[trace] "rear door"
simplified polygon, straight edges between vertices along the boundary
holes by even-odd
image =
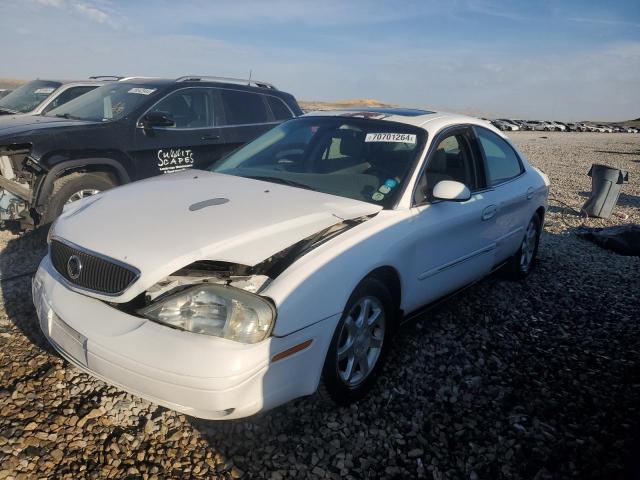
[[[527,175],[524,166],[517,153],[511,145],[497,134],[483,127],[475,126],[474,131],[478,146],[484,159],[489,189],[486,196],[497,206],[495,223],[496,243],[495,262],[500,263],[517,251],[524,237],[524,230],[535,210],[531,205],[534,194],[534,186],[533,179]]]
[[[228,150],[231,151],[247,143],[266,132],[281,122],[294,116],[286,104],[276,96],[254,92],[223,88],[219,88],[219,93],[224,112],[224,131]]]
[[[170,127],[155,127],[151,129],[143,128],[142,121],[138,122],[135,135],[134,150],[131,155],[135,160],[140,179],[164,173],[170,173],[191,168],[206,169],[218,160],[225,152],[225,143],[222,130],[219,124],[221,109],[212,88],[202,87],[186,87],[172,92],[159,101],[146,112],[165,112],[174,120],[175,125]]]
[[[496,205],[486,195],[487,188],[483,162],[473,143],[473,133],[470,127],[455,127],[440,134],[435,138],[426,161],[426,168],[419,179],[415,191],[411,234],[413,249],[411,280],[407,298],[407,305],[411,310],[431,302],[480,278],[489,272],[494,262]],[[452,180],[462,182],[470,189],[472,196],[468,201],[458,202],[437,200],[432,197],[433,188],[441,180]]]

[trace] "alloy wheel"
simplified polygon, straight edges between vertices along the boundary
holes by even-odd
[[[520,266],[521,272],[527,272],[531,266],[535,252],[538,232],[537,231],[537,227],[535,222],[532,218],[528,226],[521,246]]]
[[[66,204],[74,202],[96,194],[100,193],[100,190],[94,189],[83,189],[71,195],[67,201],[65,202]]]
[[[385,334],[385,314],[383,305],[378,298],[367,295],[354,304],[345,319],[339,338],[337,352],[337,363],[339,377],[344,384],[351,388],[357,387],[367,378],[374,368],[379,358],[381,352]]]

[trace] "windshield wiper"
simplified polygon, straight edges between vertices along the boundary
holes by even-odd
[[[0,112],[5,112],[11,114],[18,114],[21,113],[15,110],[9,109],[4,107],[0,107]]]
[[[76,119],[80,120],[80,118],[72,115],[69,113],[65,113],[61,114],[56,114],[55,116],[58,118],[72,119]]]
[[[247,175],[244,177],[257,180],[261,180],[276,183],[283,184],[289,186],[306,189],[310,190],[317,191],[316,189],[306,184],[300,183],[292,180],[284,179],[279,177],[258,175]]]

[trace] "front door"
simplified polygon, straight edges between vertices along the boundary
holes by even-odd
[[[471,130],[465,127],[448,131],[434,139],[435,148],[431,148],[425,169],[418,183],[412,225],[413,259],[411,277],[411,291],[407,292],[407,308],[410,310],[431,302],[468,284],[486,275],[494,264],[495,234],[495,216],[497,208],[486,195],[486,183],[482,159],[473,144]],[[436,200],[432,195],[434,186],[441,180],[452,180],[462,182],[470,189],[472,196],[468,201],[460,202]]]
[[[191,87],[174,91],[154,105],[148,112],[164,112],[176,123],[172,126],[147,129],[140,124],[136,127],[135,150],[131,155],[135,159],[139,179],[166,173],[171,173],[191,168],[206,169],[214,163],[225,153],[223,131],[216,123],[218,105],[210,88]]]

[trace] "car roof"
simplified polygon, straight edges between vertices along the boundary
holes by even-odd
[[[350,109],[326,110],[308,112],[303,116],[337,116],[363,118],[400,123],[419,127],[428,131],[436,131],[448,125],[463,124],[472,124],[481,126],[487,128],[501,136],[505,136],[498,130],[492,126],[490,122],[474,117],[453,113],[424,110],[401,108],[354,108]]]
[[[216,85],[222,85],[235,88],[264,91],[268,91],[272,93],[280,92],[277,88],[268,83],[254,80],[223,77],[217,77],[192,75],[175,78],[145,77],[126,77],[119,80],[122,83],[132,83],[145,85],[160,88],[169,85],[184,85],[188,86],[203,85],[207,86]]]

